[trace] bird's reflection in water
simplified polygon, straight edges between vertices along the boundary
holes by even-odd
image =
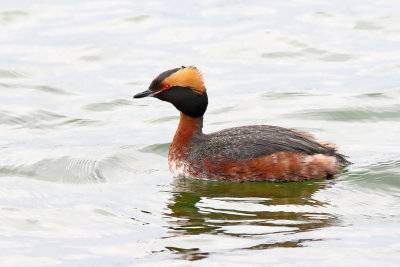
[[[305,232],[323,228],[331,225],[337,222],[337,218],[328,212],[329,204],[316,200],[314,196],[316,192],[328,188],[333,181],[323,181],[280,183],[254,182],[238,183],[220,182],[178,178],[173,181],[173,196],[168,206],[169,210],[166,215],[168,216],[170,232],[174,236],[207,234],[221,236],[253,238],[254,242],[249,246],[241,249],[266,249],[276,247],[295,247],[304,246],[305,242],[321,240],[317,238],[307,238]],[[171,251],[188,260],[194,260],[206,257],[212,250],[208,251],[204,248],[195,247],[194,243],[192,248],[182,248],[178,246],[166,247]]]

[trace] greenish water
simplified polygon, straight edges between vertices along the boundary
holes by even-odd
[[[185,1],[19,1],[4,1],[0,10],[0,266],[390,266],[397,266],[400,261],[400,160],[400,5],[395,1],[304,1],[218,1],[189,2]],[[210,104],[205,119],[205,133],[246,124],[268,124],[299,129],[336,144],[353,163],[333,180],[296,183],[231,183],[175,178],[168,172],[167,159],[168,149],[179,119],[178,113],[170,104],[152,99],[132,100],[132,95],[145,89],[153,78],[163,70],[190,64],[196,65],[204,74]]]

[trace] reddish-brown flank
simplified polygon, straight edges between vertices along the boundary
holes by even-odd
[[[340,171],[340,167],[335,157],[321,154],[308,155],[299,153],[289,152],[278,152],[267,156],[246,160],[240,160],[236,161],[227,158],[221,154],[213,155],[208,157],[202,162],[192,162],[187,159],[187,154],[190,148],[190,143],[197,126],[195,118],[192,118],[181,113],[181,118],[169,152],[169,166],[171,171],[177,176],[183,176],[195,178],[231,181],[299,181],[316,179],[331,178]],[[300,133],[306,136],[311,138],[311,136],[305,133]]]
[[[208,158],[203,162],[202,167],[208,176],[214,179],[231,181],[235,180],[240,181],[299,181],[315,179],[332,178],[334,174],[339,173],[339,166],[334,157],[319,154],[311,155],[300,154],[291,152],[278,152],[267,156],[248,160],[234,161],[226,158],[222,155],[216,155]]]

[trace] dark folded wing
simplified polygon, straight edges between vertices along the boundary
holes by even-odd
[[[341,155],[337,153],[332,149],[322,145],[292,130],[280,127],[264,125],[256,125],[254,126],[249,126],[230,128],[200,137],[203,141],[199,142],[192,142],[191,158],[197,160],[202,160],[211,155],[223,154],[226,157],[233,160],[246,160],[270,155],[279,152],[292,152],[306,154],[310,155],[315,154],[321,154],[335,156],[341,163],[346,165],[347,160]]]

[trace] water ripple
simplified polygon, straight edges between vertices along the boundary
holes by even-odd
[[[338,52],[334,52],[324,49],[317,48],[310,44],[302,42],[290,37],[281,37],[280,40],[289,45],[294,47],[294,50],[289,49],[289,51],[287,50],[267,52],[261,53],[261,57],[276,60],[282,59],[303,58],[312,59],[325,62],[343,62],[353,60],[359,58],[356,55],[348,53]]]
[[[380,162],[364,166],[360,165],[352,168],[351,172],[347,172],[341,179],[345,179],[348,183],[364,188],[370,189],[376,192],[378,190],[386,194],[390,192],[395,195],[400,196],[400,160],[389,160],[391,161]]]
[[[104,182],[105,180],[98,168],[99,162],[100,161],[84,159],[76,159],[65,156],[60,158],[43,159],[33,164],[27,165],[7,166],[0,166],[0,176],[14,176],[32,178],[47,181],[58,182],[77,183],[100,182]]]
[[[331,94],[324,94],[312,92],[304,92],[300,93],[294,92],[269,92],[264,94],[262,98],[273,99],[280,99],[283,101],[289,101],[296,96],[296,105],[298,108],[287,114],[282,115],[282,117],[289,118],[296,118],[317,120],[330,121],[343,121],[350,122],[355,121],[359,122],[392,121],[396,121],[400,119],[400,106],[396,100],[400,94],[398,89],[385,90],[386,91],[357,94],[343,95],[339,96]],[[312,108],[308,107],[310,101],[314,103]],[[305,105],[301,105],[304,101]],[[338,107],[337,103],[341,105]]]
[[[25,72],[18,71],[12,70],[10,70],[0,69],[0,79],[3,78],[13,78],[11,79],[20,78],[24,78],[28,76],[29,75]]]
[[[27,12],[18,10],[13,10],[9,11],[4,11],[0,12],[0,22],[4,24],[8,24],[16,21],[29,15]]]
[[[40,129],[57,129],[80,126],[93,126],[102,124],[98,121],[89,119],[76,118],[72,118],[67,116],[44,110],[36,110],[22,114],[3,110],[0,113],[0,124],[6,125],[17,128]]]
[[[58,157],[54,156],[45,158],[38,160],[33,156],[29,157],[30,160],[35,160],[31,163],[19,163],[12,159],[10,161],[0,164],[0,177],[23,177],[52,182],[71,183],[96,183],[126,181],[128,178],[138,174],[147,174],[158,171],[166,167],[166,158],[169,144],[159,144],[161,145],[150,146],[143,149],[136,147],[127,147],[114,153],[102,156],[98,155],[95,159],[89,156],[85,157],[80,157],[64,156]]]
[[[28,85],[20,84],[4,83],[0,83],[0,87],[7,88],[17,89],[20,88],[24,88],[36,90],[48,93],[64,95],[75,95],[74,93],[58,88],[53,86],[43,85]]]
[[[291,114],[286,116],[295,117],[306,119],[326,120],[339,121],[373,121],[392,120],[396,121],[400,119],[400,105],[396,104],[395,105],[378,107],[376,106],[372,106],[368,107],[364,106],[357,107],[324,109],[319,109],[307,111],[298,112],[297,114]]]
[[[133,105],[133,102],[125,99],[116,99],[115,100],[108,102],[96,103],[86,104],[88,105],[84,106],[84,109],[92,111],[109,111],[114,110],[120,107],[125,106]]]
[[[165,157],[169,154],[168,153],[170,147],[170,143],[166,143],[162,144],[156,144],[147,146],[139,150],[139,151],[143,152],[152,153]]]
[[[140,22],[147,20],[151,18],[151,16],[147,15],[139,15],[137,16],[129,17],[121,20],[124,22],[131,22],[135,23]]]

